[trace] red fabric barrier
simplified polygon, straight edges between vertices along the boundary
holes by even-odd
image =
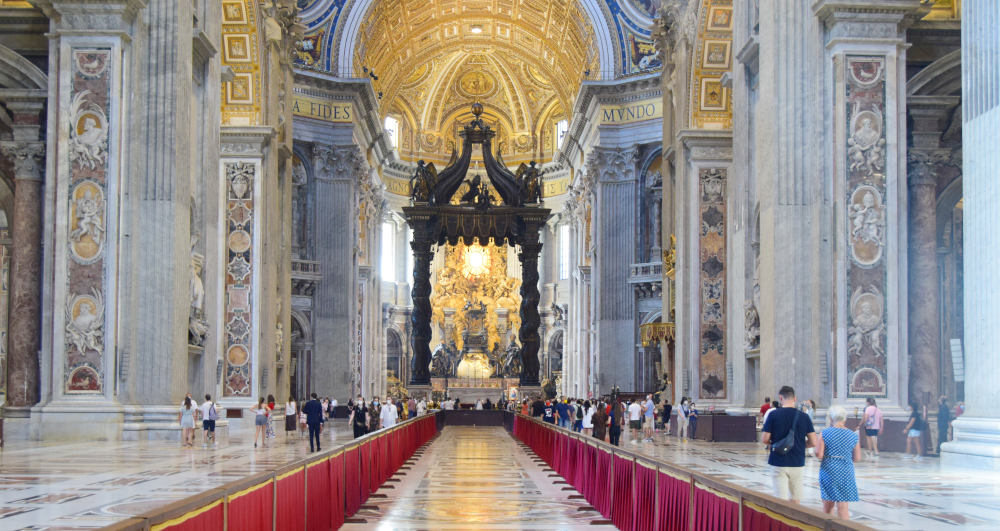
[[[227,515],[228,523],[228,529],[246,531],[272,531],[274,486],[273,481],[267,480],[266,482],[239,492],[229,496]]]
[[[622,531],[632,531],[634,523],[634,512],[633,501],[635,496],[634,489],[634,474],[633,461],[614,454],[613,459],[613,493],[611,519],[615,526]],[[605,472],[599,467],[598,477],[605,477]],[[602,509],[595,504],[595,508]],[[599,503],[604,503],[602,499]]]
[[[676,478],[666,473],[661,472],[658,479],[659,485],[658,497],[659,513],[656,527],[657,531],[689,531],[689,519],[690,481]]]
[[[371,492],[372,471],[371,448],[371,441],[365,441],[360,446],[360,451],[359,455],[360,461],[360,477],[361,483],[360,487],[362,504],[367,501]]]
[[[578,440],[574,437],[567,436],[567,447],[566,445],[567,455],[563,467],[564,469],[563,476],[567,483],[575,488],[579,491],[580,487],[577,480],[577,465],[578,461],[577,454]]]
[[[330,465],[330,460],[326,459],[319,462],[311,464],[307,467],[306,474],[307,485],[306,490],[307,501],[306,508],[307,513],[306,522],[306,531],[330,531],[332,513],[329,506],[332,495]]]
[[[743,507],[743,529],[750,531],[800,531],[804,528],[786,522],[779,516],[764,509],[749,503]]]
[[[696,487],[694,509],[695,531],[738,531],[739,523],[739,507],[738,503],[708,490]]]
[[[637,461],[635,468],[635,482],[636,486],[634,508],[635,506],[634,531],[655,531],[656,487],[657,469],[648,467]]]
[[[562,461],[563,443],[564,435],[559,432],[554,432],[552,459],[551,468],[558,474],[562,475]]]
[[[372,475],[370,488],[372,493],[376,492],[381,485],[385,482],[387,469],[386,456],[386,450],[388,439],[388,435],[383,434],[378,436],[372,441],[371,446]]]
[[[276,504],[277,510],[275,531],[303,531],[305,527],[305,472],[303,468],[296,471],[280,476],[276,483]]]
[[[331,501],[330,505],[331,521],[331,530],[338,530],[344,523],[346,514],[345,507],[345,474],[344,465],[346,452],[343,452],[331,458],[329,467],[331,480]]]
[[[222,499],[201,508],[193,511],[173,520],[156,525],[151,528],[154,531],[223,531],[225,514]]]
[[[363,480],[360,468],[360,446],[344,451],[345,459],[344,463],[345,475],[345,516],[350,517],[357,513],[362,502],[362,484],[367,485]]]

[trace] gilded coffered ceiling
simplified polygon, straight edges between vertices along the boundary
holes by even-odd
[[[404,158],[419,157],[434,159],[434,153],[446,158],[457,137],[457,127],[469,121],[468,111],[471,103],[481,101],[487,109],[486,117],[501,133],[497,139],[507,161],[551,156],[553,142],[550,130],[553,119],[560,119],[571,105],[582,80],[597,77],[600,69],[595,34],[576,0],[391,0],[373,3],[361,28],[353,62],[356,78],[375,72],[378,79],[372,83],[383,95],[382,113],[401,120],[399,151]]]

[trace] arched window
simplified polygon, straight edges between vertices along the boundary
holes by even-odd
[[[564,138],[568,131],[568,127],[569,123],[568,120],[561,120],[555,124],[556,126],[556,130],[557,148],[560,149],[562,148]]]
[[[559,277],[561,281],[569,278],[570,268],[570,239],[569,226],[565,224],[559,227],[559,247],[560,251],[559,255],[560,265],[560,270]]]
[[[398,120],[388,115],[385,119],[385,123],[384,125],[385,129],[388,134],[393,148],[398,147],[399,125]]]
[[[394,246],[395,227],[390,221],[382,224],[381,259],[381,277],[383,281],[395,282],[395,277]]]

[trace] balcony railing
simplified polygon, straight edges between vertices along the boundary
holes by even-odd
[[[654,282],[662,282],[663,278],[662,262],[652,262],[648,263],[633,264],[629,266],[628,282],[632,284]]]

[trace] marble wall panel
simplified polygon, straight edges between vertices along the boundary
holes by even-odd
[[[225,164],[226,194],[226,242],[227,248],[226,297],[226,323],[224,387],[224,397],[253,397],[253,313],[255,309],[253,282],[256,275],[254,268],[255,213],[254,209],[257,166],[252,162],[235,162]]]
[[[113,71],[113,56],[111,47],[75,47],[70,50],[71,73],[70,88],[70,121],[68,201],[64,208],[68,208],[67,302],[64,310],[66,351],[62,385],[66,394],[103,394],[106,376],[103,360],[105,340],[113,339],[106,336],[105,318],[106,282],[105,259],[108,242],[106,233],[109,181],[108,170],[111,158],[109,139],[111,125],[109,121]]]
[[[846,91],[848,144],[846,213],[847,227],[846,239],[848,252],[847,269],[848,325],[847,334],[847,374],[848,398],[888,397],[887,338],[888,307],[887,300],[887,276],[885,251],[888,233],[887,221],[895,216],[888,212],[885,175],[886,131],[886,57],[847,55]]]
[[[726,399],[728,392],[725,305],[726,287],[726,203],[725,196],[727,176],[727,169],[711,168],[699,170],[700,198],[699,241],[699,282],[700,288],[698,394],[700,399]]]

